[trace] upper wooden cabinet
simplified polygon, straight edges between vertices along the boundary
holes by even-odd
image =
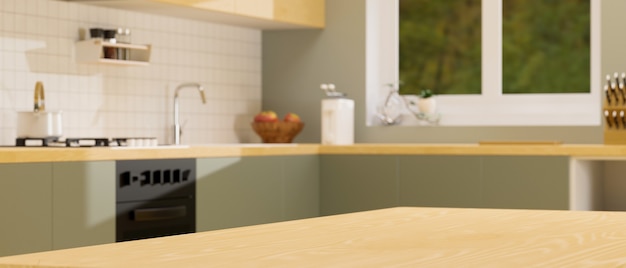
[[[224,12],[229,13],[234,13],[235,9],[235,0],[148,0],[150,1],[159,2],[177,5],[207,10]]]
[[[274,13],[274,0],[235,0],[234,7],[234,13],[243,15],[273,20],[275,20]],[[318,2],[316,1],[310,1],[313,2]]]
[[[278,23],[292,24],[296,26],[315,28],[324,28],[324,18],[325,0],[150,0],[153,1],[170,4],[197,9],[220,12],[246,17],[268,20]]]
[[[325,28],[325,0],[135,0],[131,1],[125,0],[64,0],[67,1],[143,12],[195,19],[266,30],[279,29],[314,29]]]
[[[283,22],[300,24],[305,25],[309,25],[313,27],[322,28],[325,26],[325,0],[273,0],[273,10],[274,20]],[[255,0],[247,0],[251,2]]]

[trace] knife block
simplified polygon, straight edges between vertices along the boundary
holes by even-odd
[[[605,87],[605,91],[603,103],[602,115],[604,122],[604,144],[626,144],[626,88],[612,90],[610,87]]]

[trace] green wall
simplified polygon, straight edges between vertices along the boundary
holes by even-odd
[[[324,96],[318,86],[322,83],[335,83],[339,91],[347,92],[349,97],[355,99],[355,143],[374,143],[378,142],[399,143],[407,142],[426,143],[469,143],[492,139],[509,140],[517,139],[558,140],[568,143],[603,143],[602,127],[434,127],[366,127],[365,122],[365,14],[366,0],[326,0],[326,28],[322,30],[297,30],[263,31],[263,109],[273,109],[279,113],[294,112],[300,114],[306,124],[304,129],[294,142],[320,142],[320,103]],[[626,0],[601,0],[602,26],[602,45],[601,74],[626,71],[626,54],[622,51],[626,44],[626,38],[616,34],[621,32],[620,22],[626,9]]]

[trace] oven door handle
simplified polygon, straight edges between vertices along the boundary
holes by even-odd
[[[151,221],[172,219],[185,217],[187,214],[187,210],[186,206],[177,206],[175,207],[149,208],[143,209],[137,209],[133,210],[133,217],[134,221]]]

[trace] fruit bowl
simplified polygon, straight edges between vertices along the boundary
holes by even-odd
[[[289,122],[279,121],[277,122],[255,122],[251,123],[253,129],[261,138],[264,143],[291,143],[293,139],[297,136],[304,127],[304,123],[300,122]]]

